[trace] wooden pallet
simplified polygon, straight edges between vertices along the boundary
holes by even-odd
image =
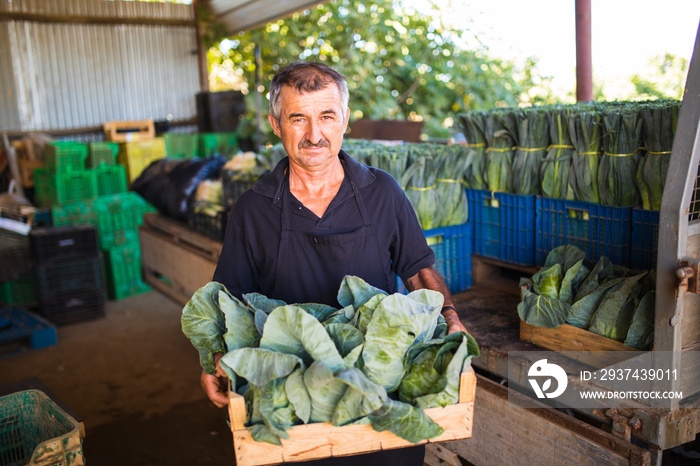
[[[287,431],[290,438],[281,440],[282,445],[278,446],[253,440],[249,429],[245,427],[246,414],[244,397],[230,391],[229,396],[229,412],[236,456],[236,465],[241,466],[259,466],[290,462],[306,461],[323,458],[347,456],[368,453],[375,451],[400,448],[415,445],[397,436],[389,431],[377,432],[368,424],[337,427],[328,422],[319,422],[295,426]],[[445,407],[425,409],[426,414],[446,430],[443,434],[435,438],[419,442],[419,444],[444,442],[471,438],[476,387],[476,376],[470,365],[461,375],[460,384],[459,403]]]
[[[0,307],[0,356],[7,356],[14,355],[29,350],[34,350],[52,346],[57,344],[57,334],[55,325],[37,315],[13,306],[14,307]]]

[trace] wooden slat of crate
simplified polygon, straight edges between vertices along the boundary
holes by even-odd
[[[610,352],[639,352],[640,350],[617,341],[579,328],[568,324],[563,324],[555,328],[538,327],[520,321],[520,338],[543,348],[555,351],[577,352],[578,360],[593,367],[607,367],[618,362],[619,359],[612,358]]]
[[[140,238],[144,280],[149,284],[184,306],[197,290],[211,281],[216,266],[216,262],[183,246],[169,237],[147,228],[141,227],[139,231]]]
[[[549,408],[535,400],[528,398],[482,376],[477,376],[478,380],[475,403],[473,435],[469,440],[446,443],[444,447],[451,450],[469,464],[484,464],[507,465],[514,464],[537,465],[649,465],[651,455],[649,451],[555,409]]]
[[[405,447],[415,445],[397,436],[389,431],[377,432],[368,424],[337,427],[327,422],[295,426],[287,431],[290,438],[281,440],[281,446],[253,440],[250,431],[245,428],[245,400],[239,395],[229,392],[229,412],[237,466],[258,466],[276,464],[284,462],[297,462],[332,457],[339,457]],[[438,443],[471,438],[476,387],[476,376],[471,366],[461,374],[460,385],[459,403],[450,406],[426,409],[425,413],[446,430],[441,436],[418,443]]]
[[[189,226],[157,213],[148,213],[143,216],[143,227],[170,239],[170,241],[177,244],[191,252],[212,261],[217,262],[221,253],[222,243],[207,237],[201,233],[191,230]]]

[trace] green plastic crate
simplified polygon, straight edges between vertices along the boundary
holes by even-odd
[[[49,466],[73,466],[85,464],[79,423],[62,409],[44,393],[38,390],[27,390],[0,397],[0,463],[4,466],[22,466],[26,465]]]
[[[110,299],[118,300],[149,291],[152,288],[143,281],[140,244],[137,240],[119,247],[115,247],[105,250],[107,274],[108,290]]]
[[[126,244],[138,238],[138,226],[143,225],[143,215],[157,210],[137,193],[129,191],[121,193],[101,196],[91,201],[78,202],[52,207],[53,226],[62,226],[82,224],[93,224],[97,231],[99,249],[105,249]]]
[[[131,192],[127,192],[112,195],[102,196],[94,201],[95,222],[98,232],[98,241],[101,249],[105,249],[126,244],[138,237],[138,226],[143,225],[143,217],[146,202],[138,194]]]
[[[51,173],[61,173],[84,169],[86,159],[88,155],[88,146],[84,143],[64,141],[50,142],[45,146],[46,169]]]
[[[183,158],[193,158],[199,156],[199,134],[177,133],[165,133],[164,136],[166,156],[169,158],[174,158],[178,159]]]
[[[96,198],[97,193],[97,188],[95,175],[93,170],[79,170],[63,173],[52,173],[45,169],[38,169],[34,171],[35,179],[35,194],[36,200],[40,207],[45,207]]]
[[[37,292],[36,281],[34,277],[24,277],[0,283],[0,302],[7,305],[14,305],[28,307],[32,307],[37,305]]]
[[[88,146],[88,153],[85,168],[97,168],[103,166],[111,166],[116,165],[117,157],[119,151],[119,147],[118,143],[112,142],[91,142]]]
[[[120,165],[114,165],[112,166],[101,166],[94,169],[98,196],[121,193],[127,191],[127,179],[125,167]]]
[[[206,157],[219,155],[230,158],[238,152],[239,148],[236,133],[230,132],[226,132],[222,133],[200,133],[200,157]]]
[[[87,200],[85,201],[79,201],[51,207],[51,213],[52,223],[54,227],[85,224],[94,224],[95,217],[94,212],[94,200]]]

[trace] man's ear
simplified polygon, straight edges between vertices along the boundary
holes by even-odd
[[[276,135],[277,136],[281,138],[280,128],[279,123],[279,121],[270,114],[268,114],[268,120],[273,130]]]

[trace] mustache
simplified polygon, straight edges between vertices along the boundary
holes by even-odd
[[[314,143],[307,139],[302,140],[298,145],[298,149],[323,147],[330,148],[330,144],[328,140],[324,138],[322,138],[316,143]]]

